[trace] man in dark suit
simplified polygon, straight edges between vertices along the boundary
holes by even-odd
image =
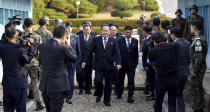
[[[73,63],[77,61],[77,56],[74,54],[70,45],[67,41],[66,38],[66,31],[65,27],[60,25],[60,26],[54,28],[53,34],[54,36],[53,38],[49,39],[44,43],[40,45],[40,57],[42,65],[42,74],[40,82],[40,89],[42,93],[43,99],[45,103],[47,112],[61,112],[64,103],[64,99],[66,96],[66,92],[70,90],[69,82],[68,77],[67,62],[69,61]]]
[[[96,38],[97,34],[96,36],[96,31],[92,29],[90,34],[91,36],[95,36]],[[90,21],[85,21],[81,24],[83,25],[88,24],[92,27],[92,25]],[[82,35],[83,33],[82,29],[81,31],[77,32],[77,35]]]
[[[132,27],[130,26],[126,26],[124,31],[125,37],[123,37],[118,40],[118,44],[120,49],[121,59],[122,68],[120,69],[119,76],[117,79],[119,80],[119,84],[117,86],[117,98],[119,98],[119,100],[122,96],[124,87],[124,82],[125,76],[127,73],[128,81],[128,86],[127,84],[128,90],[128,96],[127,101],[128,103],[132,103],[134,102],[133,97],[135,86],[134,80],[135,76],[135,72],[138,62],[138,40],[132,37]]]
[[[117,25],[115,24],[110,24],[110,37],[114,38],[116,41],[122,37],[121,35],[117,35],[118,31]],[[117,95],[117,88],[118,78],[117,80],[119,73],[119,72],[115,67],[113,73],[112,78],[112,82],[115,86],[114,94]],[[115,57],[114,58],[115,60]]]
[[[84,62],[84,60],[88,53],[89,48],[93,43],[93,38],[96,38],[91,35],[90,34],[91,30],[91,26],[89,24],[85,24],[84,26],[83,24],[83,35],[79,35],[80,44],[81,54],[81,59],[79,63],[78,62],[77,71],[77,80],[79,87],[79,95],[83,94],[84,89],[86,94],[91,94],[92,80],[92,66],[93,58],[93,54],[91,54],[90,59],[89,58],[86,64],[85,68],[82,69],[82,62]]]
[[[190,75],[189,64],[189,56],[190,46],[191,46],[190,42],[184,39],[183,36],[183,30],[180,28],[175,27],[170,29],[170,33],[171,37],[174,42],[178,43],[179,46],[177,50],[177,66],[178,74],[177,72],[178,77],[178,81],[177,94],[177,106],[178,112],[185,112],[185,105],[183,95],[183,91],[185,88],[185,83],[186,85],[188,75]]]
[[[116,64],[116,68],[119,70],[121,67],[121,59],[120,54],[119,47],[116,40],[110,37],[109,36],[110,32],[109,31],[109,26],[105,24],[101,26],[101,36],[98,37],[93,39],[93,43],[91,46],[85,61],[82,64],[82,68],[84,68],[87,62],[87,59],[91,59],[90,58],[93,53],[95,53],[93,64],[93,68],[95,69],[95,83],[96,88],[95,95],[97,96],[96,101],[96,103],[100,102],[104,90],[104,103],[106,106],[110,106],[110,100],[112,87],[111,80],[111,72],[113,71],[114,67],[114,60]],[[105,77],[105,89],[103,86],[103,80]],[[113,59],[114,56],[116,56],[116,60]]]
[[[27,85],[26,72],[24,66],[26,63],[30,63],[31,59],[32,60],[34,53],[34,51],[32,47],[30,47],[30,44],[33,43],[33,40],[29,39],[30,43],[28,43],[29,47],[28,52],[28,54],[26,54],[25,49],[20,47],[21,46],[16,45],[16,41],[18,38],[17,30],[13,27],[8,27],[10,28],[5,29],[6,41],[7,42],[1,43],[0,48],[0,56],[2,60],[3,66],[3,78],[2,82],[3,88],[3,101],[4,111],[7,112],[14,112],[16,109],[16,112],[26,112],[26,104],[27,98],[26,91]]]
[[[163,33],[159,31],[156,32],[152,34],[152,39],[154,44],[154,48],[152,48],[149,52],[148,57],[152,64],[152,65],[156,70],[156,74],[155,101],[155,112],[162,112],[162,106],[164,98],[166,91],[168,92],[168,112],[176,112],[176,98],[177,78],[177,73],[176,62],[177,62],[176,58],[176,54],[177,44],[173,42],[169,43],[165,43],[165,39]]]
[[[72,23],[70,22],[66,22],[65,25],[67,32],[68,32],[67,37],[67,42],[70,43],[70,44],[77,56],[77,62],[73,63],[72,62],[68,62],[68,76],[69,74],[68,78],[69,78],[70,91],[67,92],[66,103],[71,104],[72,104],[72,100],[71,100],[73,96],[74,84],[74,76],[77,64],[80,61],[81,57],[80,44],[79,37],[78,35],[72,34]]]
[[[142,57],[143,67],[145,71],[146,69],[146,81],[148,82],[149,86],[149,87],[145,89],[149,89],[150,93],[148,93],[147,98],[147,100],[154,100],[154,95],[155,97],[154,93],[155,87],[155,71],[151,65],[147,63],[148,55],[150,48],[149,49],[150,45],[151,41],[152,43],[152,39],[150,33],[152,30],[152,28],[148,26],[145,26],[143,29],[143,36],[145,37],[144,39],[144,43],[142,49]]]

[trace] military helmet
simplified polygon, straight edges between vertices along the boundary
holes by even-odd
[[[149,21],[145,20],[144,19],[143,24],[145,24],[149,25]]]
[[[44,15],[41,19],[45,21],[49,21],[50,20],[49,17],[45,16]]]
[[[61,19],[57,18],[57,20],[56,18],[54,22],[56,26],[58,24],[59,24],[63,22]]]
[[[30,24],[34,24],[33,19],[31,18],[26,18],[24,21],[24,25]]]
[[[198,11],[198,6],[196,5],[192,5],[192,8],[191,6],[190,11],[193,9],[196,9],[194,10]]]
[[[181,9],[177,9],[175,13],[175,14],[179,13],[183,14],[183,13]]]

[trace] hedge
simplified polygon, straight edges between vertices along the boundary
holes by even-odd
[[[101,34],[101,27],[92,27],[93,30],[96,30],[98,36],[99,35]],[[77,32],[77,27],[73,27],[72,30],[72,31],[75,35]],[[124,29],[124,27],[119,27],[119,32],[121,32],[122,33]]]
[[[140,25],[136,23],[140,20],[134,19],[136,20],[121,19],[93,19],[91,20],[90,20],[92,24],[92,27],[99,27],[103,24],[106,24],[110,22],[114,22],[114,23],[118,24],[119,27],[124,27],[128,25],[132,26],[134,28],[138,28],[139,26]],[[73,23],[73,27],[77,27],[83,24],[81,23],[86,20],[88,19],[65,19],[62,21],[71,21]],[[50,20],[50,26],[54,26],[54,20]]]

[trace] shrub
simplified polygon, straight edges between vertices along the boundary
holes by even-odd
[[[91,20],[90,20],[92,24],[92,27],[99,27],[103,24],[110,23],[108,22],[113,22],[117,24],[118,24],[119,27],[126,27],[124,26],[129,25],[133,27],[134,28],[138,28],[139,26],[140,25],[136,23],[140,20],[136,19],[137,20],[133,19],[135,20],[121,19],[93,19]],[[63,19],[63,21],[70,21],[72,22],[74,27],[78,27],[78,26],[82,25],[82,22],[88,19]],[[50,23],[50,25],[53,25],[54,24],[54,20],[51,20]]]
[[[113,8],[117,9],[111,13],[111,16],[116,17],[121,17],[119,18],[123,19],[123,17],[129,17],[133,16],[133,13],[130,11],[129,10],[133,8],[133,5],[130,0],[116,0],[113,5]]]
[[[60,19],[65,19],[68,17],[62,12],[58,12],[54,9],[45,9],[44,11],[44,15],[49,17],[51,19],[62,18]]]
[[[157,1],[155,0],[139,0],[140,6],[143,10],[145,4],[145,10],[152,11],[157,11],[159,7]]]
[[[113,17],[120,17],[121,19],[125,17],[132,17],[133,15],[134,14],[130,11],[126,11],[116,10],[112,12],[111,15]]]

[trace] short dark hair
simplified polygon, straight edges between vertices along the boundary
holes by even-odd
[[[149,26],[145,26],[144,28],[143,26],[143,31],[148,32],[146,33],[150,33],[152,30],[153,29]]]
[[[72,22],[67,21],[66,23],[65,21],[65,26],[71,26],[72,27],[73,26]]]
[[[161,27],[164,29],[169,29],[170,22],[167,20],[163,20],[161,23]]]
[[[91,27],[91,22],[89,20],[83,21],[82,25],[83,24],[84,25],[85,24],[89,24]]]
[[[170,34],[173,34],[177,37],[182,38],[183,36],[183,32],[181,28],[176,27],[172,27],[170,30]]]
[[[14,27],[10,27],[5,29],[5,33],[7,38],[13,38],[17,32],[16,28]]]
[[[125,26],[125,29],[123,30],[131,30],[132,32],[133,28],[130,26]]]
[[[151,37],[153,41],[158,42],[156,43],[165,42],[164,34],[160,31],[156,31],[158,32],[154,32]]]
[[[67,32],[65,27],[61,25],[57,26],[56,26],[53,31],[53,36],[57,38],[62,38],[66,33]]]
[[[110,26],[107,24],[103,24],[101,25],[101,29],[102,31],[103,27],[107,26],[108,27]]]
[[[86,27],[90,27],[90,28],[92,27],[88,24],[85,24],[81,27],[85,28]]]
[[[203,23],[199,20],[193,20],[192,22],[191,20],[191,25],[195,27],[199,30],[202,31],[203,27]]]
[[[33,19],[31,18],[26,18],[24,21],[24,25],[25,27],[29,27],[34,24]]]

